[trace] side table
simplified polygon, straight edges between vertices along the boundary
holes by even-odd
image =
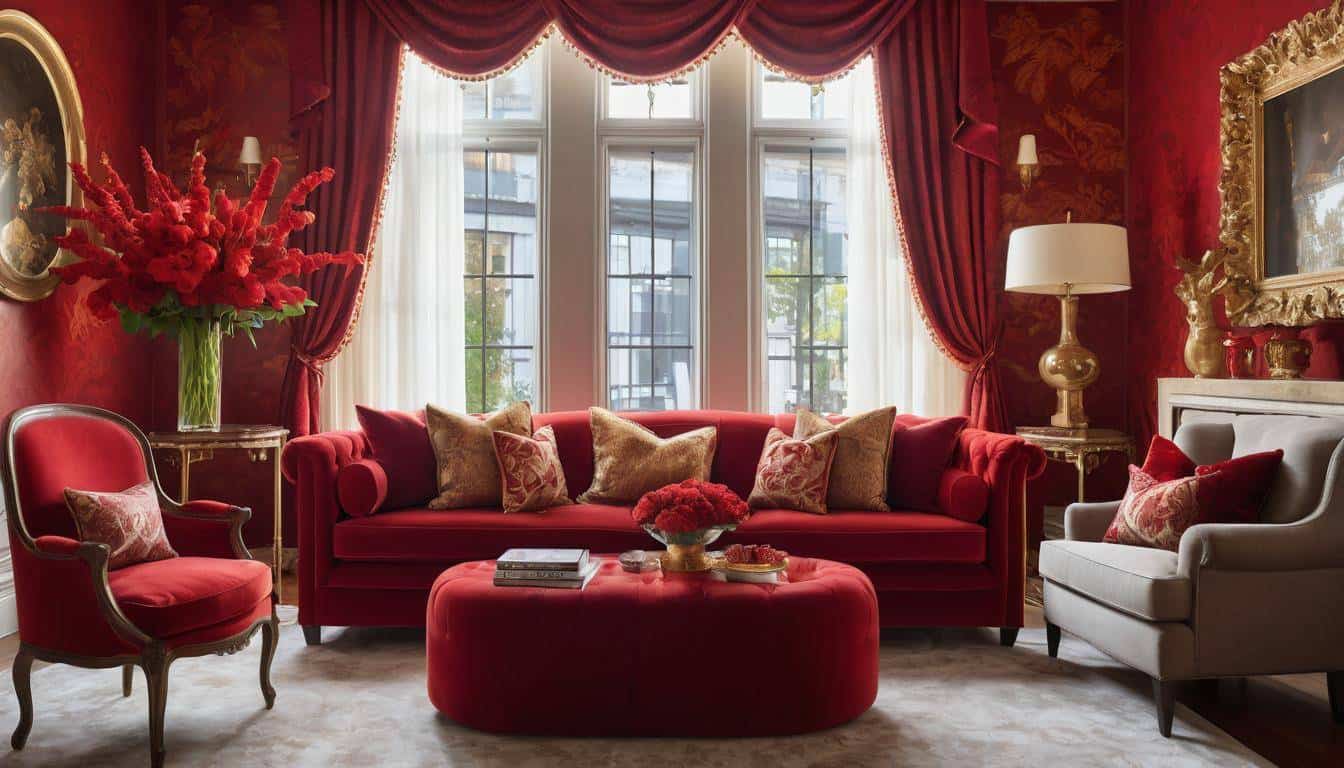
[[[274,588],[277,603],[281,603],[282,523],[282,486],[281,453],[289,431],[285,428],[262,425],[222,425],[218,431],[166,432],[150,432],[147,437],[152,449],[172,451],[164,461],[178,470],[180,479],[180,502],[186,502],[189,498],[191,464],[211,460],[216,450],[238,449],[247,451],[249,459],[255,462],[271,460],[273,465],[274,487],[274,508],[272,565]]]
[[[1015,431],[1018,436],[1042,449],[1048,459],[1070,463],[1077,470],[1077,502],[1085,502],[1085,477],[1099,466],[1106,453],[1123,452],[1132,464],[1135,457],[1134,442],[1126,433],[1107,429],[1075,429],[1052,427],[1020,427]],[[1026,602],[1038,606],[1043,605],[1041,580],[1037,571],[1038,551],[1028,547]],[[1051,528],[1047,523],[1043,535]]]
[[[1126,434],[1116,430],[1102,429],[1073,429],[1053,427],[1020,427],[1015,431],[1018,436],[1042,449],[1049,459],[1073,464],[1077,471],[1077,502],[1085,502],[1085,477],[1099,466],[1105,453],[1123,452],[1131,463],[1135,458],[1134,441]]]

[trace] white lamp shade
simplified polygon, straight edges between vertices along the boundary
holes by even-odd
[[[1091,223],[1064,223],[1033,226],[1016,229],[1011,233],[1008,248],[1005,289],[1018,292],[1058,295],[1066,293],[1066,285],[1074,294],[1105,293],[1129,290],[1130,278],[1126,229],[1115,225]]]
[[[258,165],[262,164],[260,143],[257,137],[253,136],[248,136],[243,139],[242,147],[239,158],[239,164],[244,166],[251,165]]]
[[[1025,134],[1020,137],[1017,159],[1017,165],[1035,165],[1039,164],[1037,152],[1036,140],[1036,136],[1031,134]]]

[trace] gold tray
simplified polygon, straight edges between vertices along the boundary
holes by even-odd
[[[770,564],[749,564],[731,563],[721,556],[713,561],[711,567],[715,569],[728,570],[743,573],[755,573],[760,574],[781,572],[787,569],[788,563],[788,557],[778,563]]]

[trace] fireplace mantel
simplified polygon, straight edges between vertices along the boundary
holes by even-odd
[[[1180,421],[1180,413],[1185,410],[1216,411],[1235,413],[1273,413],[1344,417],[1344,381],[1307,380],[1160,378],[1158,382],[1158,426],[1160,434],[1169,438]]]

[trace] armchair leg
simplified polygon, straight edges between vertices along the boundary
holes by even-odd
[[[170,662],[160,651],[152,656],[147,654],[144,665],[149,701],[149,712],[151,763],[152,768],[162,768],[165,756],[164,737],[164,726],[166,703],[168,688],[168,671]]]
[[[273,618],[262,626],[262,649],[259,674],[261,688],[265,702],[266,710],[273,708],[276,692],[270,681],[270,672],[272,663],[278,643],[278,620]]]
[[[1014,645],[1020,628],[1014,627],[1002,627],[1000,630],[1000,646],[1012,648]]]
[[[122,692],[124,697],[129,697],[132,693],[133,676],[134,670],[134,665],[127,664],[122,666]]]
[[[20,712],[20,719],[11,739],[12,749],[17,750],[23,749],[31,729],[33,718],[33,707],[31,693],[30,679],[33,656],[21,645],[13,663],[13,679],[15,690],[19,700]]]
[[[1159,731],[1163,737],[1170,737],[1174,713],[1174,702],[1175,683],[1170,681],[1163,681],[1153,678],[1152,685],[1158,723]]]
[[[1332,716],[1335,723],[1344,725],[1344,671],[1327,672],[1327,688]]]
[[[1046,629],[1048,654],[1052,658],[1057,658],[1061,639],[1061,631],[1060,626],[1046,622]]]
[[[302,629],[306,644],[310,646],[316,646],[321,644],[321,633],[322,627],[319,625],[302,625]]]

